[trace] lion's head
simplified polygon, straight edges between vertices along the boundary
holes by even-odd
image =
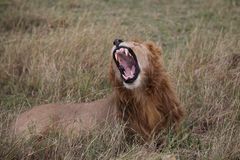
[[[150,77],[155,76],[157,75],[148,75],[150,74],[157,74],[157,70],[156,73],[153,72],[157,69],[162,69],[161,50],[161,49],[157,47],[151,42],[147,42],[141,43],[133,41],[131,42],[126,42],[119,39],[116,39],[113,43],[115,44],[114,45],[111,52],[114,64],[112,64],[113,73],[115,78],[118,83],[122,83],[127,89],[134,89],[140,87],[141,87],[145,84],[146,84]]]

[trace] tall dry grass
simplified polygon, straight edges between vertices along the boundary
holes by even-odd
[[[0,159],[161,159],[163,154],[174,154],[181,159],[229,159],[236,160],[240,158],[240,55],[239,29],[240,23],[239,15],[240,8],[237,0],[201,1],[159,1],[155,0],[145,1],[99,1],[95,2],[87,0],[79,1],[75,0],[69,1],[64,0],[58,1],[40,1],[15,0],[13,1],[0,1],[0,118]],[[177,135],[167,134],[167,145],[160,151],[147,150],[142,146],[136,143],[131,145],[123,141],[122,127],[117,125],[114,129],[107,127],[79,137],[65,137],[59,133],[52,132],[46,138],[39,140],[34,137],[26,141],[12,137],[8,131],[9,123],[20,112],[39,104],[55,102],[62,103],[91,101],[103,97],[112,92],[108,80],[108,70],[112,40],[117,37],[132,39],[152,40],[163,46],[165,63],[177,88],[178,93],[187,113],[181,129]]]

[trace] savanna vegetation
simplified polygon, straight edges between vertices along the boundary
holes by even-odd
[[[197,159],[226,160],[240,160],[240,2],[236,0],[145,0],[104,0],[100,1],[80,0],[0,0],[0,159],[122,159],[163,159],[162,155],[173,154],[179,159],[193,160]],[[37,105],[55,102],[60,103],[87,102],[101,98],[112,92],[108,79],[108,72],[112,42],[116,38],[121,38],[125,40],[135,39],[154,41],[163,48],[165,64],[176,86],[177,92],[186,111],[186,115],[178,134],[168,134],[166,138],[166,144],[163,148],[156,150],[147,149],[138,143],[130,144],[124,140],[121,126],[116,126],[114,129],[107,127],[79,137],[66,137],[54,131],[42,139],[32,138],[24,140],[12,136],[9,130],[10,123],[19,113]]]

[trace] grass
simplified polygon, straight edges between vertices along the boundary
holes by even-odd
[[[24,0],[20,1],[16,0],[0,0],[0,7],[0,155],[1,159],[160,159],[165,154],[174,154],[180,159],[240,160],[240,43],[239,39],[240,35],[240,4],[238,0],[200,1],[173,0],[125,1],[110,0],[96,1],[84,0],[80,1],[54,0],[50,1],[44,0]],[[11,137],[8,128],[11,121],[19,112],[29,109],[35,105],[56,102],[60,103],[79,102],[86,102],[101,98],[110,93],[111,89],[108,80],[108,69],[110,58],[110,51],[113,39],[119,37],[126,40],[131,39],[152,40],[163,47],[165,64],[174,81],[179,96],[186,109],[187,113],[180,132],[176,135],[168,134],[167,139],[167,145],[160,151],[146,150],[143,146],[136,144],[129,145],[121,138],[123,135],[120,125],[113,129],[105,128],[80,137],[65,137],[59,133],[51,133],[44,139],[40,141],[34,137],[27,141]]]

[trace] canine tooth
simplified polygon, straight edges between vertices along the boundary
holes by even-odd
[[[128,77],[127,77],[123,74],[121,75],[125,78],[123,79],[128,79]]]
[[[118,61],[118,57],[116,53],[115,55],[115,59]]]
[[[125,49],[125,55],[128,56],[129,54],[128,49]]]

